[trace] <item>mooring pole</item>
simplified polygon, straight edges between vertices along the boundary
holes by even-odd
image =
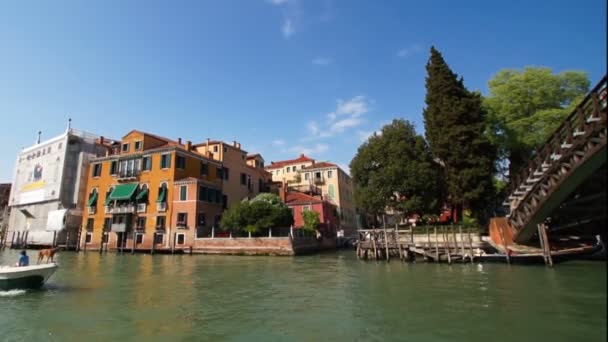
[[[384,213],[383,215],[383,227],[385,244],[386,256],[387,261],[390,261],[389,251],[388,242],[388,238],[386,228],[386,221]]]

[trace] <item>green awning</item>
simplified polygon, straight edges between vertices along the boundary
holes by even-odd
[[[90,197],[87,205],[88,207],[92,207],[96,205],[96,202],[98,197],[98,193],[97,192],[93,192]]]
[[[137,196],[136,195],[136,200],[141,200],[147,198],[148,193],[148,189],[146,188],[139,192]]]
[[[126,184],[122,184],[116,185],[112,192],[108,197],[109,200],[127,200],[131,199],[138,187],[138,183],[130,183]]]
[[[165,202],[166,194],[166,188],[161,188],[159,194],[157,201],[157,203],[161,203]]]

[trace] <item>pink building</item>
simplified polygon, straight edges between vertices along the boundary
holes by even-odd
[[[312,196],[301,192],[293,191],[287,192],[282,197],[286,205],[292,210],[294,219],[294,228],[300,228],[304,226],[303,213],[305,211],[314,211],[319,213],[320,229],[321,231],[330,232],[335,232],[339,227],[339,221],[336,214],[337,214],[336,207],[328,201],[324,200],[319,197]]]

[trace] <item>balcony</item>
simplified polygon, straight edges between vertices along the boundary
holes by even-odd
[[[121,170],[121,171],[114,175],[119,181],[129,181],[134,180],[140,175],[140,171],[138,170]]]
[[[161,202],[163,203],[157,203],[157,212],[165,212],[167,209],[167,203],[165,202]]]
[[[126,230],[126,223],[112,223],[111,228],[112,231],[115,232],[125,232]]]
[[[137,213],[145,213],[147,208],[147,204],[145,203],[140,203],[138,204],[137,205]]]
[[[165,232],[165,227],[163,226],[156,226],[155,229],[155,231],[160,233],[161,232]]]
[[[314,180],[314,184],[317,185],[321,185],[325,183],[325,182],[324,178],[320,177],[315,177]]]
[[[92,206],[88,207],[88,213],[89,215],[93,215],[96,214],[96,207]]]
[[[289,186],[289,190],[294,191],[305,193],[311,195],[321,195],[321,188],[318,187],[310,184],[305,184],[303,185]]]
[[[176,226],[178,230],[179,229],[188,229],[187,223],[185,222],[177,222]]]
[[[106,206],[105,208],[105,212],[109,214],[124,214],[135,213],[136,209],[135,205],[128,204],[130,205],[116,206]]]

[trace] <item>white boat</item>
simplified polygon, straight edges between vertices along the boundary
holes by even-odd
[[[59,266],[53,262],[47,264],[24,266],[20,267],[0,266],[0,290],[25,289],[40,288],[52,275]]]

